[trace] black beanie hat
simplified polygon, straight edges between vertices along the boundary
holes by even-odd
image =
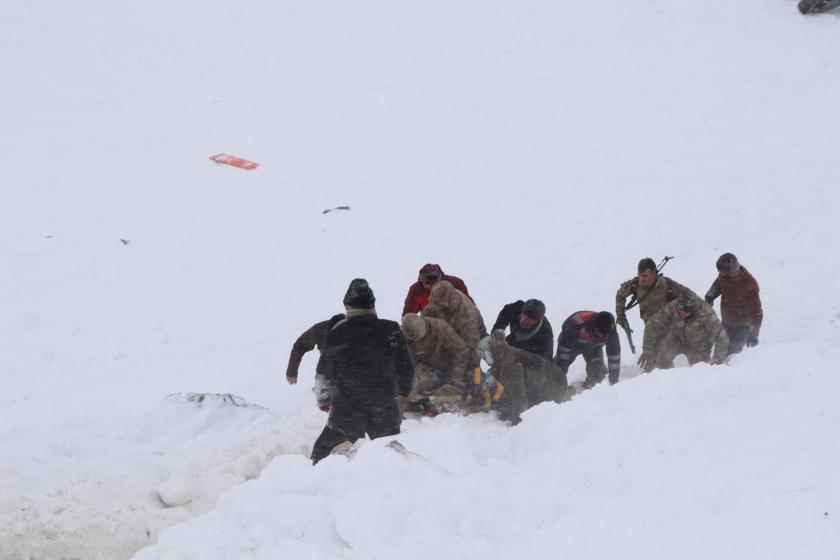
[[[719,257],[716,263],[716,266],[719,271],[729,273],[733,273],[737,271],[740,266],[737,258],[734,254],[730,253],[725,253]]]
[[[529,299],[522,305],[521,313],[522,313],[533,320],[538,322],[542,320],[545,314],[546,310],[545,304],[539,300],[535,299]]]
[[[615,321],[614,317],[610,312],[603,311],[596,314],[592,319],[592,327],[604,336],[611,333],[615,325]]]
[[[366,279],[356,278],[350,284],[344,298],[343,303],[345,307],[365,309],[370,309],[374,307],[375,299],[373,292]]]
[[[655,261],[651,258],[644,258],[639,261],[637,269],[639,274],[643,272],[643,271],[648,269],[652,270],[656,273],[657,267]]]

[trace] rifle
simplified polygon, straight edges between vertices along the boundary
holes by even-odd
[[[625,314],[625,321],[621,326],[625,331],[632,353],[635,354],[635,347],[632,340],[632,335],[633,331],[630,327]],[[625,312],[639,304],[647,294],[640,299],[637,299],[637,295],[633,294],[629,304],[625,305]],[[672,256],[665,256],[657,266],[656,272],[658,276],[670,260],[675,258]]]

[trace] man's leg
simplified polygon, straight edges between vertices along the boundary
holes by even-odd
[[[724,324],[724,328],[730,343],[728,353],[729,355],[739,353],[743,350],[751,331],[751,327],[737,327]]]
[[[369,407],[367,421],[367,425],[365,430],[371,439],[399,434],[402,417],[395,399],[374,404]]]
[[[346,441],[354,443],[361,435],[350,436],[340,431],[333,429],[327,424],[314,444],[311,457],[313,465],[330,455],[334,447]]]
[[[604,362],[604,355],[603,346],[585,351],[582,354],[586,363],[586,378],[582,386],[586,389],[591,388],[604,380],[606,373],[606,368]]]

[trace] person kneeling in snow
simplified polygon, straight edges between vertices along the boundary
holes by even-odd
[[[455,332],[445,320],[425,317],[412,313],[407,313],[402,318],[402,330],[416,361],[411,403],[420,403],[421,407],[434,404],[441,404],[451,401],[459,401],[464,383],[468,364],[474,352]],[[427,397],[432,397],[432,403]]]
[[[408,397],[411,389],[414,369],[412,357],[397,323],[378,318],[374,307],[375,297],[366,279],[353,279],[345,296],[346,320],[337,324],[327,335],[317,368],[318,402],[320,408],[330,413],[326,426],[314,445],[311,458],[314,464],[329,455],[334,447],[346,441],[354,442],[368,434],[371,439],[400,433],[401,415],[396,396]]]
[[[692,294],[682,294],[680,298],[668,304],[655,314],[647,324],[645,330],[643,348],[638,364],[646,373],[655,368],[666,369],[675,367],[673,361],[677,355],[684,354],[691,365],[701,362],[716,364],[723,363],[728,354],[729,340],[721,322],[717,317],[712,307]]]
[[[488,379],[495,380],[497,387],[488,394],[492,401],[492,409],[498,411],[499,419],[516,424],[521,421],[521,414],[529,408],[543,402],[561,402],[566,399],[568,386],[565,372],[557,365],[531,352],[510,345],[505,339],[504,330],[497,329],[479,343],[476,352],[491,366],[488,372]]]
[[[555,362],[565,373],[578,355],[582,355],[586,363],[586,377],[583,385],[583,389],[590,389],[603,380],[606,373],[603,348],[606,346],[610,385],[619,382],[621,348],[614,317],[610,312],[579,311],[571,315],[563,324],[561,333],[558,339],[557,351]]]

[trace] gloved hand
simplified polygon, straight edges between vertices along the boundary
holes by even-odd
[[[652,371],[654,367],[655,358],[651,354],[643,351],[638,360],[638,364],[646,373]]]
[[[715,299],[710,296],[705,296],[705,300],[707,304],[712,305],[713,305],[714,300]]]
[[[753,347],[758,345],[759,341],[757,335],[750,335],[747,340],[746,345],[749,347]]]
[[[297,377],[293,377],[288,375],[286,375],[286,379],[288,384],[291,385],[297,384]]]
[[[328,401],[327,403],[319,405],[318,407],[321,411],[326,412],[328,413],[330,410],[330,404]]]

